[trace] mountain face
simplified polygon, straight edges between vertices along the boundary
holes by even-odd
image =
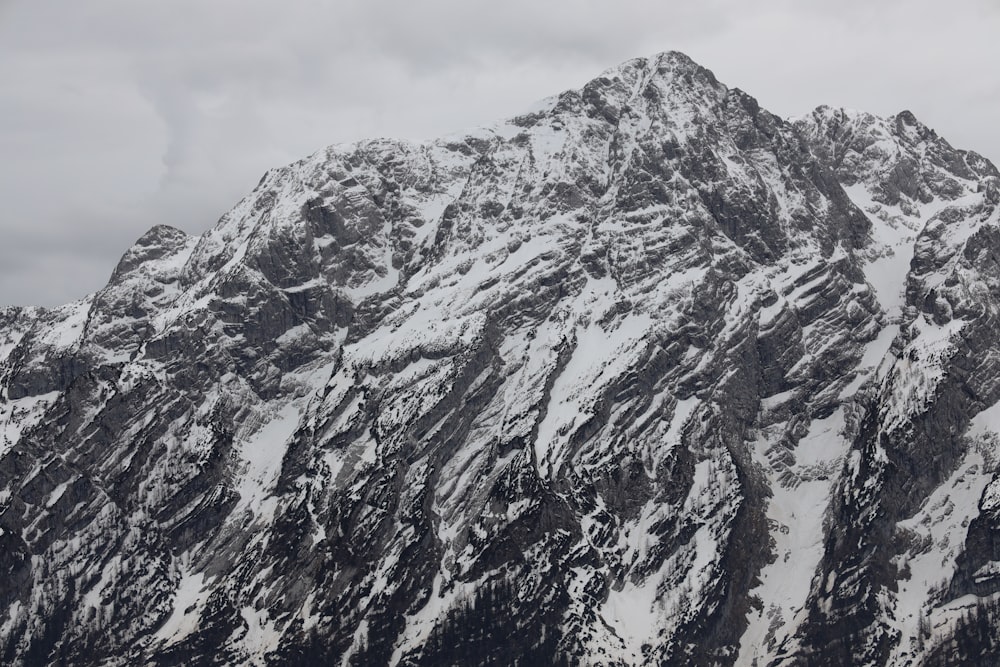
[[[679,53],[632,60],[493,128],[426,143],[379,140],[332,148],[265,175],[255,190],[200,238],[157,226],[125,253],[104,290],[64,307],[0,309],[0,663],[12,665],[450,665],[916,665],[993,664],[1000,656],[1000,281],[1000,172],[975,153],[955,149],[907,112],[889,118],[824,107],[792,122],[778,118]]]

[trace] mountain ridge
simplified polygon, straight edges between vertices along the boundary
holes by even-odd
[[[796,121],[781,120],[680,53],[629,60],[527,114],[465,136],[417,143],[382,139],[329,148],[266,174],[254,190],[200,238],[156,226],[124,254],[105,289],[67,307],[0,310],[1,536],[4,543],[0,649],[11,664],[219,661],[232,664],[487,664],[585,662],[596,664],[945,664],[963,651],[995,652],[993,640],[977,638],[974,623],[995,620],[991,498],[1000,378],[995,367],[999,174],[984,157],[954,149],[906,111],[886,119],[822,107]]]

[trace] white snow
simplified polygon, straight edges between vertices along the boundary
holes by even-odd
[[[58,315],[58,320],[50,327],[44,329],[39,337],[40,342],[58,349],[70,348],[79,343],[85,329],[93,297],[89,296],[85,299],[56,308],[52,312]]]
[[[661,563],[657,571],[648,576],[627,574],[643,562],[648,549],[656,541],[648,534],[654,523],[664,517],[665,508],[647,504],[638,520],[624,524],[619,534],[624,547],[622,564],[627,568],[621,585],[613,585],[599,611],[600,617],[621,641],[633,663],[640,664],[643,644],[655,645],[662,636],[667,636],[697,612],[699,601],[705,598],[705,588],[712,580],[721,556],[719,548],[731,526],[732,515],[735,511],[732,463],[712,456],[695,464],[694,479],[680,514],[691,520],[698,528],[688,542]],[[597,637],[597,642],[607,644],[607,638]]]
[[[856,376],[841,392],[839,396],[840,400],[849,400],[854,397],[858,390],[872,380],[881,381],[895,359],[889,355],[892,344],[899,332],[900,328],[899,324],[890,324],[881,329],[875,339],[866,344],[862,358],[855,370]]]
[[[53,489],[45,503],[45,508],[51,508],[56,504],[65,492],[69,485],[75,480],[70,479],[69,480],[62,482]]]
[[[907,216],[894,209],[891,214],[884,211],[884,205],[875,202],[866,186],[860,182],[851,186],[845,186],[844,190],[856,205],[865,212],[872,225],[873,246],[878,254],[864,266],[865,277],[874,290],[880,305],[893,322],[900,317],[904,303],[904,289],[914,251],[914,240],[926,221]]]
[[[692,414],[701,401],[693,395],[685,399],[678,400],[675,405],[668,430],[665,437],[669,442],[679,442],[683,428]]]
[[[634,359],[638,351],[635,346],[647,332],[652,321],[648,315],[628,314],[613,331],[607,331],[595,322],[576,328],[576,343],[571,358],[553,384],[545,418],[539,425],[535,445],[536,460],[542,477],[549,477],[559,468],[563,451],[574,425],[587,416],[593,402],[607,383],[619,375]]]
[[[900,634],[900,640],[893,653],[890,664],[905,664],[920,654],[922,644],[918,636],[918,619],[923,614],[933,628],[955,620],[952,608],[961,601],[940,608],[933,605],[933,590],[948,584],[955,570],[956,559],[963,548],[969,522],[978,515],[978,503],[984,489],[992,477],[978,448],[974,446],[949,479],[937,488],[913,517],[897,524],[899,529],[909,533],[917,546],[895,559],[896,566],[909,570],[909,576],[899,580],[891,624]]]
[[[951,320],[941,326],[927,321],[924,315],[919,315],[909,326],[916,336],[909,344],[905,353],[892,367],[885,379],[887,388],[884,392],[881,417],[887,431],[905,427],[912,415],[921,412],[931,402],[938,385],[944,376],[946,361],[954,351],[953,340],[966,324],[963,320]]]
[[[498,475],[535,463],[545,486],[570,464],[586,473],[617,457],[640,454],[651,478],[665,455],[702,424],[696,415],[717,377],[708,377],[765,296],[776,301],[755,315],[764,331],[783,310],[807,307],[817,297],[810,292],[842,277],[832,266],[850,253],[840,246],[824,259],[812,235],[799,229],[788,235],[792,249],[771,266],[759,267],[725,235],[700,229],[711,217],[692,186],[678,174],[664,202],[620,214],[613,212],[615,170],[628,168],[648,137],[684,140],[714,123],[712,94],[650,79],[658,68],[676,66],[667,57],[615,69],[632,93],[615,132],[567,113],[540,119],[530,129],[504,123],[474,137],[422,144],[380,141],[328,149],[267,176],[261,189],[238,204],[219,226],[159,263],[157,271],[198,280],[178,297],[168,288],[152,319],[157,332],[208,307],[225,273],[248,270],[246,262],[273,234],[300,226],[304,202],[333,193],[350,204],[367,204],[367,187],[322,190],[353,152],[359,181],[374,176],[378,159],[420,181],[395,193],[411,221],[415,249],[403,298],[386,301],[372,332],[347,346],[335,363],[281,377],[282,399],[263,404],[249,392],[237,422],[234,480],[240,498],[233,522],[273,518],[278,503],[272,494],[288,444],[305,416],[323,444],[350,432],[358,437],[317,452],[301,483],[360,494],[366,480],[362,472],[375,464],[417,415],[426,414],[453,388],[454,374],[494,327],[490,316],[545,278],[569,271],[568,290],[590,275],[580,295],[568,297],[541,323],[528,316],[500,338],[503,384],[459,449],[435,469],[441,477],[430,508],[446,552],[424,607],[410,614],[392,657],[394,665],[425,642],[436,624],[479,584],[454,581],[463,563],[452,548],[465,528],[489,535],[479,517],[504,524],[532,509],[535,497],[523,497],[497,509],[478,504]],[[584,547],[603,549],[602,559],[613,565],[612,590],[598,612],[585,584],[610,573],[589,566],[574,566],[571,597],[588,611],[604,645],[633,662],[699,609],[738,504],[739,488],[728,452],[707,450],[709,438],[690,438],[696,461],[693,485],[681,508],[651,502],[619,523],[597,497],[597,510],[582,518]],[[786,424],[761,426],[750,452],[773,486],[766,513],[778,560],[763,569],[756,594],[764,610],[752,613],[737,663],[773,658],[772,648],[794,631],[822,553],[823,523],[848,448],[846,404],[826,418],[813,420],[785,463],[770,452]],[[891,415],[902,420],[932,397],[950,341],[962,323],[938,327],[920,318],[913,324],[919,373],[889,351],[902,328],[905,284],[918,232],[944,207],[970,204],[974,196],[908,209],[879,204],[861,183],[846,190],[873,222],[872,243],[863,254],[865,276],[886,315],[839,400],[851,401],[874,381],[891,382]],[[625,426],[618,440],[599,432],[574,459],[568,451],[570,438],[611,384],[631,369],[645,348],[667,340],[706,281],[717,282],[722,256],[751,268],[734,286],[716,342],[678,352],[678,375],[698,386],[699,395],[676,401],[677,385],[660,380],[649,403],[611,398],[609,431]],[[899,525],[930,539],[933,550],[903,556],[915,576],[900,588],[896,611],[905,615],[926,599],[933,574],[949,569],[962,534],[953,517],[967,521],[989,476],[981,460],[970,457],[914,519]],[[728,139],[714,152],[743,193],[773,193],[779,223],[791,228],[802,213],[820,220],[829,204],[813,191],[800,192],[773,155],[764,150],[741,151]],[[360,244],[374,269],[349,277],[344,292],[355,302],[399,287],[401,272],[392,266],[394,229],[388,221]],[[169,619],[155,637],[175,643],[197,628],[211,582],[184,564]],[[762,401],[762,416],[776,419],[803,392],[795,376],[844,335],[823,318],[802,332],[806,356],[790,374],[792,388]],[[257,665],[281,638],[276,619],[242,591],[233,591],[248,632],[234,638]],[[438,256],[426,253],[445,208],[462,195],[464,204],[523,204],[524,222],[510,215],[490,221],[462,216]],[[581,174],[612,185],[595,207],[534,216],[533,206],[548,207],[542,189],[558,184],[582,183]],[[0,404],[0,457],[58,396],[53,394]],[[88,323],[89,300],[59,308],[42,342],[55,348],[76,345]],[[650,574],[647,561],[659,539],[654,528],[675,511],[695,535]],[[392,594],[400,550],[394,542],[365,584],[364,610]],[[408,464],[400,506],[420,495],[429,464],[427,457]],[[119,389],[129,390],[148,376],[164,381],[163,368],[137,361],[123,371]],[[1000,424],[1000,406],[977,415],[969,435],[994,438]],[[503,173],[507,162],[519,166],[494,182],[488,170],[468,178],[482,145],[491,145],[489,160]],[[121,563],[111,560],[84,600],[96,608]],[[319,523],[324,497],[309,497],[314,543],[333,538]],[[944,242],[960,245],[976,227],[969,221],[943,229]],[[661,94],[662,117],[653,117],[639,95],[645,88]],[[497,460],[496,451],[536,429],[537,439]],[[900,146],[884,136],[870,149],[873,155],[898,156]],[[187,441],[172,433],[168,448],[198,448],[199,431],[192,427]],[[360,622],[344,664],[368,638],[368,621]],[[307,324],[279,336],[279,346],[312,335]],[[983,506],[1000,506],[1000,481],[987,489]],[[312,593],[298,609],[306,624],[315,623]],[[284,292],[324,287],[322,273]],[[583,259],[603,261],[608,276],[580,268]],[[554,376],[557,357],[564,348],[569,362]],[[373,398],[379,402],[374,426],[366,423]],[[53,490],[46,503],[57,503],[69,482]],[[330,247],[333,237],[314,238],[317,251]],[[991,577],[1000,566],[990,562],[976,574]],[[273,206],[260,206],[262,193],[274,192]],[[413,537],[397,526],[399,544]],[[219,382],[226,387],[241,381],[228,375]],[[328,392],[310,401],[329,377]],[[537,107],[551,112],[555,97]],[[623,158],[608,159],[612,146]]]
[[[797,627],[823,552],[824,518],[842,463],[850,444],[842,432],[845,426],[843,406],[826,418],[814,420],[794,450],[795,462],[788,471],[792,476],[790,482],[783,483],[768,461],[765,452],[774,443],[765,437],[754,442],[753,454],[758,463],[771,473],[773,495],[769,501],[766,513],[772,537],[775,541],[776,560],[762,569],[760,574],[761,584],[750,593],[759,598],[763,606],[763,611],[752,610],[748,615],[749,625],[741,639],[739,657],[736,664],[749,665],[755,660],[764,665],[774,656],[773,652]]]
[[[477,588],[476,583],[450,581],[446,584],[445,574],[440,570],[435,577],[430,594],[426,602],[417,612],[406,617],[406,625],[399,641],[389,661],[390,666],[397,666],[406,653],[423,645],[432,631],[444,618],[447,612],[462,599],[471,600]]]
[[[645,581],[637,584],[628,579],[621,589],[609,591],[607,600],[599,612],[601,616],[624,643],[630,658],[637,664],[642,655],[642,645],[654,641],[665,624],[664,619],[668,612],[658,594],[657,589],[659,582],[669,573],[665,571],[668,563],[664,563],[662,569]]]
[[[35,425],[41,420],[49,406],[53,404],[60,394],[58,391],[6,401],[0,401],[0,458],[16,445],[24,431]]]
[[[182,639],[197,629],[202,608],[206,600],[207,592],[204,587],[205,583],[204,573],[193,573],[187,572],[182,575],[173,599],[173,612],[166,622],[156,633],[154,637],[159,640],[164,640],[171,644]]]
[[[248,435],[244,435],[240,453],[246,467],[235,487],[241,498],[234,512],[249,508],[256,514],[268,517],[274,508],[272,503],[263,502],[277,479],[288,441],[299,425],[300,407],[295,401],[284,405],[274,414],[266,415],[264,425]]]
[[[11,631],[19,622],[23,621],[23,617],[27,615],[27,609],[20,600],[14,600],[9,606],[8,611],[0,627],[0,632],[5,636],[11,636]]]
[[[104,590],[111,581],[114,570],[119,566],[118,558],[117,556],[110,559],[102,569],[100,577],[98,581],[85,595],[83,601],[85,607],[97,609],[101,607],[101,596]]]
[[[359,286],[343,288],[352,300],[358,302],[368,297],[388,291],[396,287],[399,281],[400,271],[393,266],[392,259],[393,254],[392,239],[393,234],[391,220],[387,219],[384,224],[381,237],[376,241],[383,246],[381,268],[385,274],[375,273],[375,277],[370,278]]]
[[[247,631],[241,641],[241,647],[248,652],[248,662],[244,663],[261,667],[270,664],[264,659],[267,653],[277,648],[282,634],[276,627],[274,619],[270,618],[266,609],[256,609],[250,606],[241,608],[240,614],[247,626]]]
[[[970,191],[955,200],[936,199],[926,204],[919,204],[913,212],[905,212],[898,206],[889,206],[875,201],[867,186],[860,182],[851,186],[845,186],[844,190],[856,205],[865,212],[872,225],[872,242],[870,259],[863,267],[866,279],[873,289],[880,304],[892,323],[899,322],[904,304],[905,288],[911,262],[914,256],[917,236],[924,228],[939,223],[934,217],[948,207],[964,207],[976,204],[984,195]],[[960,224],[946,226],[947,244],[957,248],[969,237],[978,226],[978,221],[968,220]]]

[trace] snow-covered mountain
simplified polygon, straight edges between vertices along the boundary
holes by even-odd
[[[906,111],[889,118],[825,107],[791,122],[774,116],[679,53],[629,61],[490,129],[425,143],[379,140],[332,147],[264,176],[255,190],[199,239],[165,226],[152,229],[124,255],[104,290],[61,308],[0,309],[0,662],[6,664],[495,665],[940,665],[1000,661],[1000,482],[994,476],[1000,451],[1000,173],[985,158],[953,148]]]

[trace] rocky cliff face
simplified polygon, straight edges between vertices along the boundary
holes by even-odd
[[[994,479],[1000,438],[1000,173],[983,157],[953,148],[906,111],[890,118],[823,107],[793,122],[778,118],[682,55],[669,53],[628,62],[520,117],[470,135],[420,144],[383,140],[333,147],[264,176],[257,188],[200,239],[166,227],[153,228],[126,253],[103,291],[58,309],[0,309],[0,653],[5,664],[393,664],[506,664],[937,665],[1000,656],[1000,482]]]

